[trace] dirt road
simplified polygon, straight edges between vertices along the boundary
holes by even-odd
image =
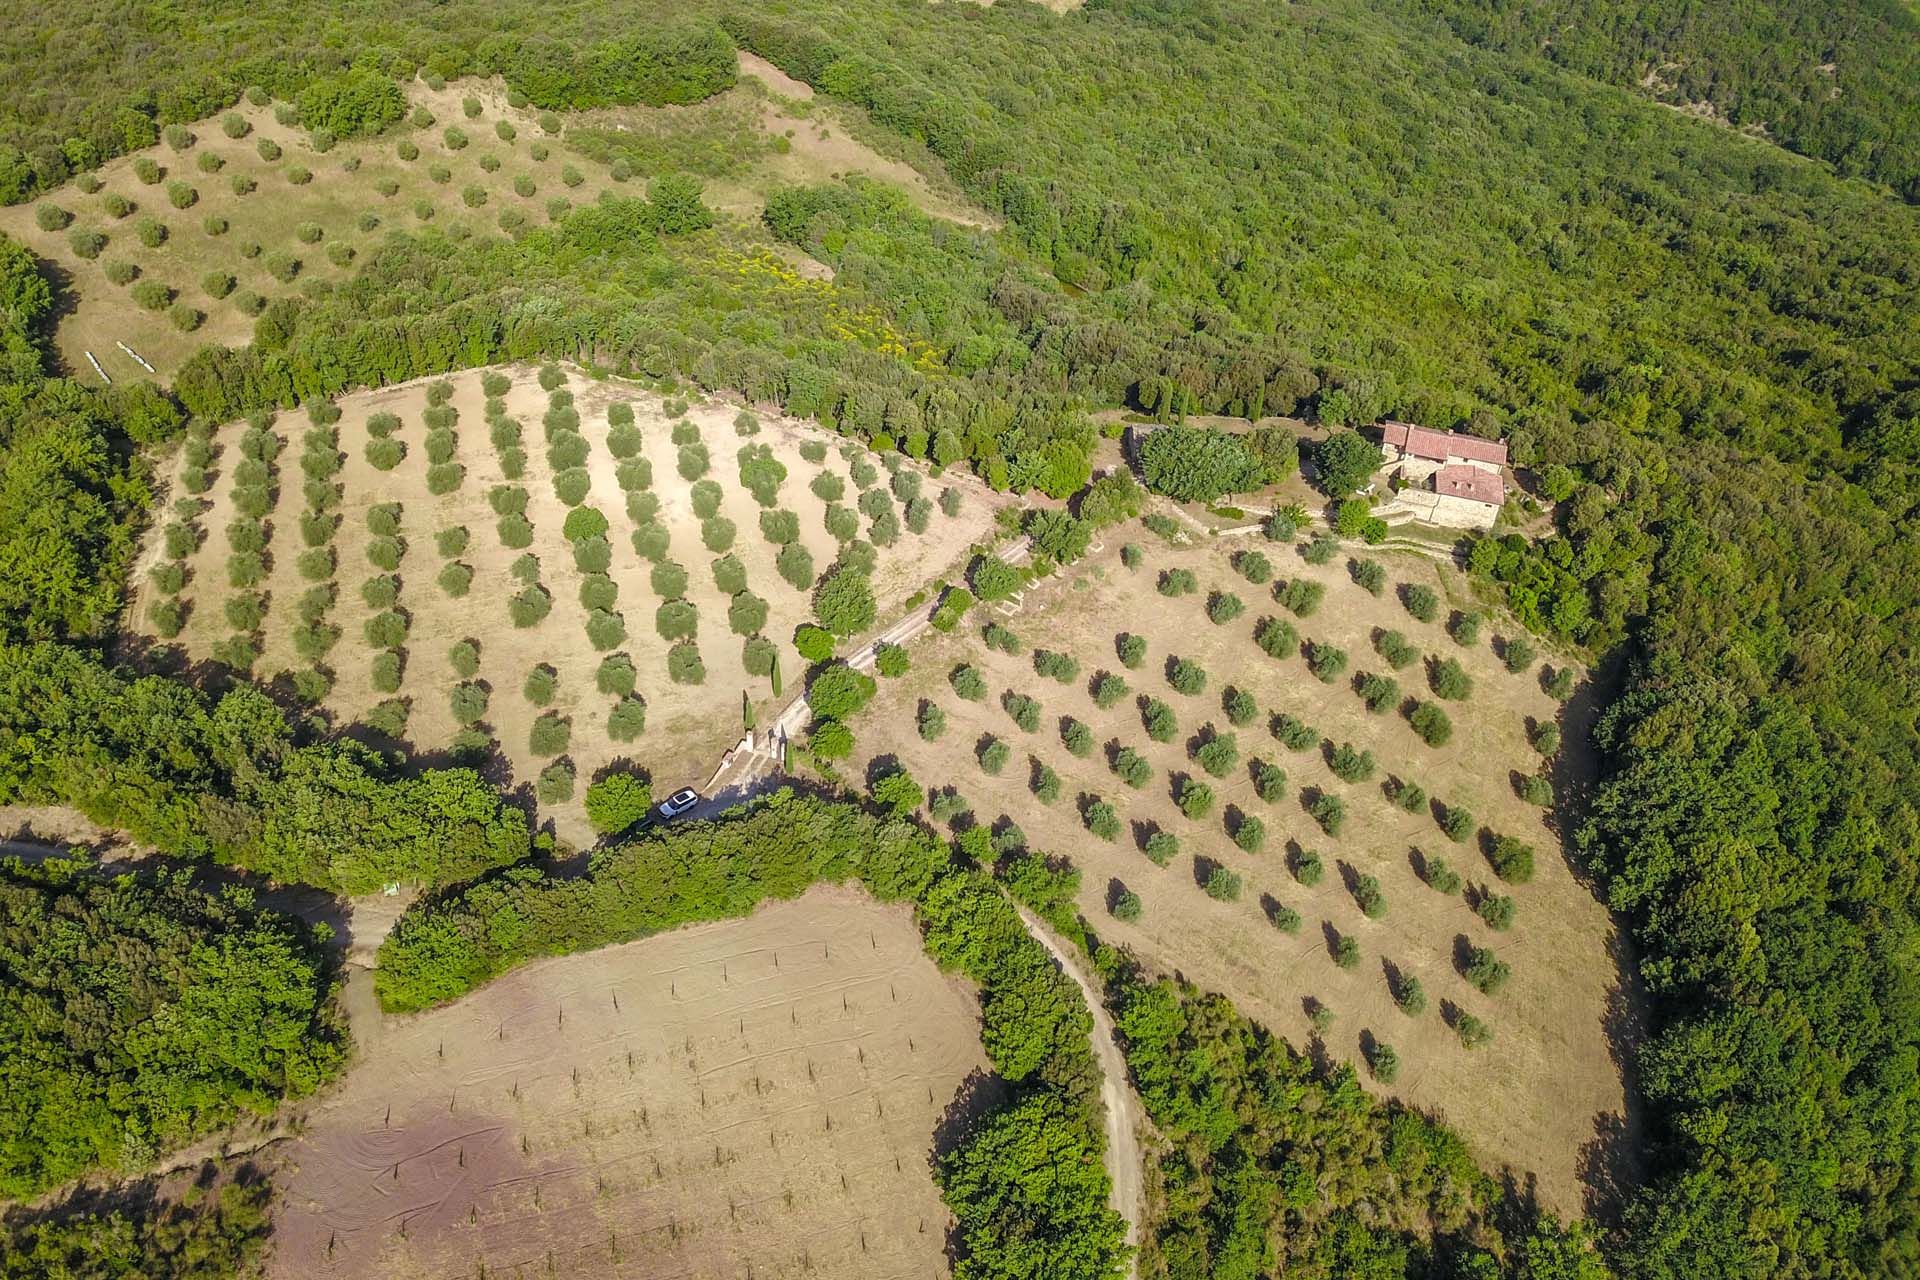
[[[1092,1046],[1103,1077],[1101,1094],[1106,1118],[1107,1154],[1106,1161],[1112,1186],[1109,1204],[1126,1222],[1126,1242],[1137,1250],[1142,1192],[1142,1156],[1138,1139],[1141,1106],[1128,1078],[1127,1069],[1111,1021],[1097,992],[1047,926],[1023,907],[1018,911],[1029,932],[1044,946],[1079,988],[1090,1010],[1094,1024]],[[1137,1254],[1129,1257],[1128,1276],[1137,1276]]]

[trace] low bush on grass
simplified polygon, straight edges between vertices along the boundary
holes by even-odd
[[[1496,875],[1503,881],[1513,884],[1524,884],[1532,879],[1535,867],[1535,852],[1534,847],[1513,837],[1501,835],[1493,838],[1488,854],[1488,860]]]

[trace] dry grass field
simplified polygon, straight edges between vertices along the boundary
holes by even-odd
[[[766,415],[743,437],[737,407],[710,402],[683,409],[632,384],[565,375],[584,448],[584,493],[561,494],[542,426],[552,398],[529,367],[455,374],[436,393],[426,381],[345,397],[335,433],[334,511],[315,514],[302,468],[311,427],[304,413],[281,414],[272,424],[271,508],[257,526],[235,507],[250,463],[244,422],[214,432],[204,497],[190,497],[191,445],[176,457],[168,485],[198,543],[173,562],[163,520],[141,558],[129,617],[158,641],[170,598],[184,613],[175,642],[191,660],[252,657],[257,678],[299,680],[341,724],[360,723],[426,754],[497,749],[505,783],[531,787],[555,761],[571,767],[577,786],[539,790],[543,811],[567,840],[588,838],[581,797],[589,780],[616,763],[638,763],[660,787],[702,783],[744,730],[744,702],[762,725],[794,693],[805,664],[791,646],[795,626],[812,617],[811,587],[841,553],[821,492],[837,492],[842,534],[871,539],[882,502],[899,528],[897,543],[878,549],[871,578],[881,624],[941,571],[957,571],[1003,500],[958,473],[936,480],[896,454],[889,460],[913,480],[891,478],[884,460],[815,427]],[[775,502],[797,532],[787,563],[760,523],[764,509],[739,479],[738,452],[760,446],[787,469]],[[669,600],[693,606],[691,648],[705,670],[698,684],[671,670]],[[518,422],[525,473],[509,481],[482,382],[511,379],[493,414]],[[261,582],[234,586],[234,538],[265,531]],[[378,470],[368,455],[383,414],[405,453],[390,470]],[[684,477],[676,436],[705,446],[711,469],[697,484]],[[630,405],[638,453],[618,459],[609,416]],[[591,509],[608,520],[602,539],[568,540],[568,515]],[[522,594],[545,598],[545,617],[518,626],[511,609]],[[498,493],[523,495],[525,524],[496,514]],[[749,670],[748,634],[759,635],[760,670]],[[426,421],[450,408],[455,420],[435,433]],[[717,502],[717,522],[704,521],[695,502]],[[643,527],[666,543],[638,546],[633,535]]]
[[[1626,1109],[1621,1071],[1610,1053],[1607,1023],[1623,1009],[1611,918],[1570,872],[1545,812],[1515,793],[1520,777],[1542,769],[1528,732],[1560,711],[1536,666],[1514,674],[1494,654],[1491,624],[1466,648],[1446,632],[1447,603],[1430,624],[1408,615],[1395,588],[1425,583],[1445,601],[1454,576],[1419,555],[1373,553],[1390,578],[1379,598],[1350,579],[1346,554],[1319,568],[1305,564],[1297,549],[1247,537],[1176,549],[1134,527],[1105,533],[1105,549],[1028,591],[1019,609],[975,609],[958,632],[917,646],[910,675],[887,683],[856,727],[863,769],[895,757],[929,788],[951,783],[981,823],[1012,816],[1034,848],[1068,856],[1083,874],[1080,907],[1105,935],[1207,989],[1218,990],[1297,1045],[1320,1036],[1329,1055],[1362,1064],[1375,1044],[1393,1045],[1402,1065],[1393,1093],[1449,1119],[1492,1161],[1509,1161],[1559,1211],[1580,1212],[1584,1183],[1599,1180]],[[1456,658],[1473,683],[1468,699],[1441,702],[1455,726],[1449,743],[1432,748],[1408,725],[1408,702],[1430,699],[1425,662]],[[1348,663],[1330,684],[1316,678],[1301,655],[1273,658],[1254,641],[1264,617],[1288,619],[1303,639],[1344,649]],[[1516,837],[1538,850],[1530,882],[1502,884],[1485,855],[1492,835]],[[1472,948],[1490,948],[1511,974],[1492,995],[1465,976]],[[1318,582],[1325,601],[1303,618],[1275,603],[1279,581]],[[1373,714],[1356,691],[1361,673],[1387,673],[1399,683],[1395,703]],[[1234,737],[1237,760],[1212,777],[1195,758],[1211,732]],[[1375,651],[1376,636],[1395,629],[1424,656],[1396,671]],[[1372,755],[1371,775],[1343,782],[1332,767],[1335,749],[1347,743]],[[1233,550],[1266,554],[1278,581],[1256,586],[1232,567]],[[1167,667],[1181,657],[1208,673],[1204,690],[1189,696],[1172,688]],[[1215,800],[1203,815],[1189,818],[1176,800],[1187,778],[1209,784]],[[1511,896],[1516,912],[1504,932],[1484,921],[1472,905],[1487,896]],[[1457,843],[1441,830],[1437,801],[1471,810],[1474,829]],[[1165,742],[1149,738],[1142,703],[1164,701],[1178,724]],[[1064,683],[1036,671],[1036,653],[1071,654],[1079,669]],[[984,676],[984,699],[958,696],[948,673],[965,662]],[[1214,590],[1238,594],[1246,612],[1216,626],[1206,604]],[[1297,751],[1276,740],[1274,716],[1286,714],[1313,730]],[[1335,836],[1308,809],[1322,795],[1338,796],[1346,812]],[[1002,702],[1008,692],[1037,699],[1041,713],[1029,733]],[[930,744],[915,729],[924,702],[945,710],[946,731]],[[1157,592],[1158,574],[1187,569],[1198,589],[1173,599]],[[1285,785],[1262,800],[1253,779],[1255,760],[1284,769]],[[1103,709],[1090,691],[1102,672],[1123,677],[1127,693]],[[1455,1029],[1466,1014],[1493,1028],[1492,1043],[1469,1049]],[[1018,655],[987,647],[982,628],[991,620],[1018,636]],[[1133,669],[1118,660],[1117,638],[1126,631],[1145,637],[1145,653]],[[1410,812],[1388,799],[1396,781],[1417,783],[1429,798]],[[1146,763],[1137,788],[1118,776],[1116,754],[1129,747]],[[1226,711],[1229,689],[1250,694],[1253,713],[1236,726]],[[1012,750],[997,777],[978,758],[995,738]],[[1436,858],[1465,880],[1449,892],[1426,881]],[[1130,924],[1108,910],[1128,890],[1143,908]],[[1394,999],[1417,978],[1425,1007],[1409,1014]],[[1035,793],[1042,766],[1058,775],[1058,797],[1049,803]],[[1118,544],[1137,533],[1145,563],[1125,568]],[[1233,838],[1248,817],[1265,827],[1253,851]],[[1156,831],[1177,839],[1177,853],[1156,842],[1163,866],[1145,851]],[[1087,726],[1078,756],[1065,744],[1071,720]],[[1100,803],[1113,806],[1113,838],[1099,835]],[[1335,961],[1342,938],[1358,945],[1350,968]],[[1230,897],[1224,877],[1205,889],[1215,867],[1239,878]],[[1298,870],[1310,851],[1323,868],[1318,878]]]
[[[969,1075],[984,1069],[974,994],[926,958],[907,910],[881,907],[852,890],[819,889],[748,917],[523,967],[445,1010],[359,1029],[359,1065],[276,1151],[281,1162],[273,1277],[758,1277],[944,1277],[947,1215],[928,1170],[933,1130]]]
[[[403,125],[385,137],[342,142],[319,154],[305,129],[277,124],[274,106],[236,105],[247,132],[230,138],[219,116],[192,127],[192,145],[178,152],[163,144],[109,162],[97,172],[102,188],[91,194],[70,183],[36,204],[0,209],[0,228],[51,264],[72,305],[54,335],[58,355],[75,375],[93,379],[85,354],[90,349],[116,381],[150,376],[115,344],[126,342],[165,379],[202,344],[246,342],[261,301],[300,291],[314,282],[341,278],[392,228],[434,227],[500,235],[504,218],[541,226],[566,205],[587,202],[617,185],[606,168],[577,155],[539,127],[538,113],[509,108],[502,85],[468,80],[435,91],[419,80],[405,85],[411,106],[433,117],[426,127]],[[202,317],[192,329],[182,328],[170,304],[151,311],[134,300],[134,288],[149,281],[168,287],[175,301]],[[47,231],[37,223],[39,205],[55,205],[73,218],[65,227]],[[90,259],[75,252],[75,233],[104,235],[106,243]],[[195,197],[187,208],[174,207],[170,187],[185,182]],[[206,287],[209,274],[233,278],[231,290],[218,297]],[[149,246],[141,230],[151,220],[165,237]],[[145,183],[137,171],[144,162],[158,166],[158,180]],[[108,271],[137,269],[123,285],[113,282]],[[470,97],[480,106],[477,117],[465,114]]]

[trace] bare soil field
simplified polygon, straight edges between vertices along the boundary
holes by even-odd
[[[1499,1154],[1559,1212],[1582,1213],[1584,1192],[1607,1180],[1628,1105],[1608,1032],[1628,1017],[1611,918],[1569,869],[1548,813],[1516,795],[1517,778],[1541,769],[1528,729],[1561,709],[1543,689],[1540,666],[1510,674],[1488,642],[1501,628],[1487,624],[1473,647],[1458,646],[1443,627],[1448,607],[1475,608],[1458,576],[1417,555],[1360,550],[1386,566],[1390,584],[1378,599],[1349,578],[1346,554],[1321,568],[1307,565],[1294,548],[1241,537],[1176,549],[1135,527],[1106,533],[1104,550],[1028,590],[1020,607],[976,608],[956,633],[917,644],[910,674],[886,683],[856,727],[860,769],[895,757],[928,787],[954,786],[981,823],[1013,817],[1033,848],[1068,856],[1083,873],[1080,907],[1103,935],[1207,989],[1220,991],[1288,1040],[1362,1065],[1373,1045],[1393,1045],[1402,1066],[1391,1092],[1450,1121],[1490,1159]],[[1395,630],[1433,659],[1457,658],[1473,680],[1470,698],[1443,703],[1456,727],[1447,745],[1430,748],[1408,725],[1405,698],[1433,699],[1420,662],[1394,672],[1373,647],[1382,630]],[[1303,638],[1344,648],[1350,665],[1331,685],[1316,679],[1301,656],[1270,658],[1253,639],[1265,616],[1290,620]],[[1229,564],[1240,547],[1266,553],[1281,582],[1299,577],[1324,587],[1324,604],[1297,618]],[[1431,798],[1472,810],[1476,832],[1458,844],[1443,833],[1431,804],[1408,813],[1387,798],[1391,779],[1416,782]],[[1484,856],[1492,834],[1517,837],[1539,850],[1531,882],[1503,885]],[[1222,777],[1209,777],[1190,755],[1209,727],[1235,736],[1239,762]],[[1512,969],[1504,988],[1485,995],[1463,973],[1473,947],[1489,948]],[[1354,683],[1363,671],[1397,678],[1402,705],[1370,714]],[[1410,617],[1393,589],[1409,582],[1432,586],[1445,603],[1432,624]],[[1330,764],[1339,743],[1373,753],[1372,777],[1342,782]],[[1197,661],[1209,675],[1204,691],[1188,697],[1172,688],[1166,669],[1175,657]],[[1166,743],[1148,737],[1140,703],[1149,696],[1171,706],[1179,726]],[[1497,932],[1470,905],[1486,893],[1511,895],[1517,907],[1510,929]],[[1175,799],[1186,777],[1210,784],[1216,801],[1202,817],[1188,818]],[[1033,653],[1044,649],[1077,657],[1079,673],[1064,684],[1036,672]],[[948,673],[963,661],[983,673],[988,694],[981,702],[958,697]],[[1292,715],[1315,731],[1310,745],[1291,751],[1270,730],[1276,714]],[[1108,763],[1125,746],[1149,762],[1152,777],[1135,790]],[[1250,767],[1255,758],[1279,765],[1287,783],[1270,803],[1257,794]],[[1040,701],[1038,730],[1025,733],[1001,703],[1008,690]],[[1306,807],[1322,793],[1344,802],[1346,822],[1330,836]],[[1211,590],[1237,593],[1245,614],[1216,626],[1205,607]],[[945,709],[946,732],[929,744],[914,729],[923,699]],[[1103,710],[1089,692],[1101,671],[1125,677],[1128,694]],[[1189,569],[1199,589],[1170,600],[1154,587],[1161,570]],[[1014,630],[1023,646],[1019,657],[986,647],[981,630],[989,620]],[[1237,728],[1224,711],[1229,686],[1253,695],[1259,713]],[[1492,1043],[1469,1050],[1453,1028],[1464,1013],[1492,1027]],[[1241,877],[1237,898],[1216,900],[1203,888],[1215,865]],[[1090,829],[1089,806],[1102,801],[1117,810],[1119,834],[1106,840]],[[1464,877],[1464,891],[1442,892],[1423,877],[1435,857]],[[990,735],[1013,749],[1007,765],[992,777],[977,758]],[[1146,637],[1145,660],[1130,670],[1116,658],[1120,632]],[[1067,717],[1091,729],[1092,749],[1077,757],[1062,742]],[[1393,998],[1407,978],[1418,978],[1428,1007],[1410,1015]],[[1260,820],[1266,838],[1250,853],[1231,838],[1243,816]],[[1144,852],[1153,832],[1177,836],[1178,852],[1161,867]],[[1108,911],[1124,890],[1139,895],[1143,913],[1129,924]],[[1032,785],[1042,764],[1059,775],[1059,798],[1046,804]],[[1317,852],[1325,874],[1310,887],[1294,870],[1303,851]],[[1138,533],[1144,566],[1124,568],[1118,544]],[[1359,903],[1369,876],[1386,904],[1370,917]],[[1358,942],[1358,964],[1341,968],[1334,955],[1342,937]]]
[[[443,1010],[360,1030],[360,1060],[343,1084],[307,1114],[299,1136],[279,1147],[281,1195],[270,1274],[276,1277],[780,1277],[785,1276],[944,1277],[947,1215],[928,1170],[934,1128],[967,1079],[985,1068],[974,993],[927,960],[908,910],[877,905],[853,890],[819,889],[748,917],[526,966]]]
[[[192,660],[208,659],[236,634],[249,634],[260,651],[253,672],[261,679],[318,668],[332,680],[321,705],[341,724],[363,722],[395,698],[405,707],[399,740],[428,755],[453,748],[464,724],[452,701],[455,688],[470,684],[486,695],[475,726],[496,743],[503,783],[528,787],[556,759],[570,764],[578,781],[571,797],[541,806],[563,839],[589,839],[582,801],[587,782],[613,766],[633,764],[650,773],[657,789],[702,784],[744,731],[744,707],[763,725],[797,689],[805,664],[792,647],[793,628],[812,617],[811,595],[778,572],[777,547],[760,529],[761,505],[740,483],[735,454],[744,445],[764,446],[788,469],[776,502],[794,517],[814,575],[826,572],[840,552],[813,484],[825,473],[844,490],[839,505],[851,510],[863,494],[856,475],[885,497],[891,482],[883,460],[814,426],[763,414],[753,436],[737,435],[737,406],[709,402],[670,418],[663,398],[634,384],[567,375],[587,450],[584,502],[609,520],[604,553],[624,636],[611,645],[589,639],[584,570],[563,530],[570,509],[557,492],[541,426],[549,401],[531,367],[516,367],[504,410],[521,424],[526,474],[508,482],[490,435],[480,369],[449,378],[458,487],[437,496],[428,489],[427,382],[353,395],[341,400],[338,525],[331,537],[336,595],[324,621],[339,637],[316,664],[296,648],[302,600],[317,586],[305,573],[301,458],[307,415],[283,413],[270,428],[286,445],[273,465],[277,495],[269,518],[263,619],[252,633],[239,633],[225,607],[244,592],[230,586],[228,536],[245,423],[220,428],[196,548],[185,557],[185,624],[175,641]],[[930,512],[924,534],[903,526],[896,544],[878,550],[872,581],[880,625],[944,570],[956,573],[1004,500],[961,473],[922,481]],[[696,430],[709,452],[721,515],[735,530],[727,552],[710,551],[672,438]],[[729,555],[766,612],[757,630],[778,654],[776,672],[749,673],[744,635],[729,614],[740,598],[723,588],[713,566]],[[701,683],[676,682],[656,611],[670,598],[685,599],[698,613],[694,643],[706,671]],[[610,408],[631,404],[651,487],[624,493],[608,438]],[[602,661],[620,654],[629,659],[645,730],[625,741],[610,731],[609,720],[625,700],[602,684]],[[670,541],[659,559],[684,571],[678,594],[634,543],[634,500],[653,504]],[[397,688],[378,688],[380,645],[365,633],[370,620],[392,611],[406,619]],[[153,628],[153,607],[163,599],[149,572],[165,560],[158,527],[133,582],[133,625]],[[524,488],[530,545],[508,546],[489,495],[499,486]],[[369,423],[378,414],[397,415],[405,457],[387,472],[368,461]],[[508,605],[535,578],[550,600],[550,612],[532,625],[516,626]],[[531,738],[542,717],[558,717],[567,728],[565,744],[536,749]],[[372,531],[371,509],[398,503],[397,543]],[[465,595],[451,594],[439,578],[450,564],[472,571]],[[463,675],[453,649],[465,640],[477,651],[478,670]],[[440,535],[465,529],[465,548],[444,555]],[[946,516],[937,500],[948,487],[959,491],[958,514]],[[168,498],[180,497],[185,451],[174,462]],[[552,689],[543,703],[527,687],[540,668]],[[398,568],[388,572],[370,557],[398,550]],[[895,455],[897,466],[924,476],[924,469]],[[861,514],[859,535],[870,536],[874,521]],[[886,496],[897,520],[905,505]]]
[[[179,152],[163,144],[109,162],[96,172],[104,186],[90,195],[71,182],[35,204],[0,209],[0,228],[49,262],[71,305],[54,334],[56,350],[69,372],[89,381],[96,377],[85,357],[90,350],[116,381],[151,376],[116,344],[125,342],[165,378],[201,345],[249,341],[258,300],[297,293],[311,281],[341,278],[393,228],[431,226],[500,235],[503,216],[542,226],[560,205],[588,202],[606,190],[621,190],[606,168],[576,154],[539,128],[538,113],[510,108],[501,84],[465,80],[435,91],[419,80],[406,84],[410,104],[434,117],[429,127],[401,126],[381,138],[340,142],[321,154],[304,128],[277,124],[274,107],[241,103],[232,110],[248,126],[241,138],[228,137],[220,116],[192,126],[193,144]],[[141,282],[160,282],[202,319],[191,330],[180,327],[168,308],[145,310],[131,295]],[[70,226],[42,230],[35,210],[50,203],[72,215]],[[90,232],[106,237],[92,259],[75,253],[73,236]],[[203,282],[213,272],[234,277],[232,291],[216,297]],[[169,184],[186,182],[195,197],[186,209],[173,206]],[[150,247],[140,229],[149,218],[163,227],[164,239]],[[283,253],[298,265],[284,280],[270,269]],[[137,175],[143,161],[157,164],[160,178],[149,185]],[[138,269],[125,285],[112,282],[108,269]],[[463,107],[470,96],[480,103],[480,115],[468,117]],[[234,187],[237,178],[254,184],[243,195]],[[132,207],[116,214],[118,199]]]

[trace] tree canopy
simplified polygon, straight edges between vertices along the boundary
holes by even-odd
[[[254,905],[249,889],[206,889],[186,870],[107,875],[82,862],[51,861],[37,866],[0,862],[0,1095],[0,1195],[28,1197],[97,1168],[139,1173],[148,1161],[248,1111],[265,1112],[279,1099],[307,1095],[342,1068],[347,1041],[333,1001],[334,965],[315,929]]]

